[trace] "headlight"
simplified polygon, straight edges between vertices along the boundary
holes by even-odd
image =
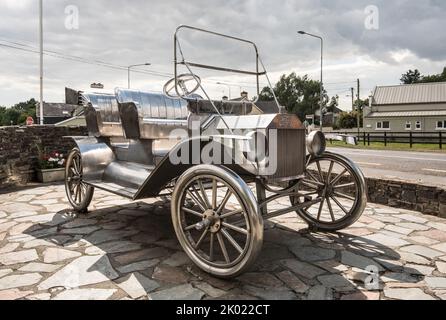
[[[326,139],[324,134],[320,131],[313,131],[307,136],[306,141],[307,148],[309,153],[314,156],[319,156],[323,154],[325,152],[326,148]]]

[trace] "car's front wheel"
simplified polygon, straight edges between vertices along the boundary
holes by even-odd
[[[297,210],[298,215],[309,224],[310,228],[318,230],[331,232],[347,228],[356,222],[361,216],[367,204],[367,188],[364,176],[360,169],[352,162],[343,156],[326,152],[321,156],[311,158],[306,171],[305,178],[299,181],[296,186],[296,191],[298,191],[298,196],[291,196],[290,201],[295,206],[301,204],[309,203],[309,205],[301,209]]]
[[[208,165],[201,165],[192,168],[185,172],[177,181],[172,198],[172,220],[176,234],[181,245],[192,261],[201,269],[215,276],[225,278],[235,277],[246,271],[255,261],[261,249],[263,242],[263,220],[259,212],[257,201],[248,185],[235,173],[226,168]]]

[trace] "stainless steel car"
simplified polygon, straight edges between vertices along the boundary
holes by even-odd
[[[294,115],[286,114],[275,99],[277,110],[272,114],[263,112],[258,101],[245,99],[235,101],[210,99],[195,69],[204,69],[253,76],[256,80],[258,94],[260,90],[260,76],[270,81],[255,44],[246,40],[188,26],[180,26],[175,33],[174,78],[165,85],[163,94],[149,93],[117,88],[114,95],[98,94],[83,94],[89,137],[72,137],[77,145],[68,158],[66,169],[66,191],[68,200],[76,211],[86,212],[92,199],[95,187],[136,201],[149,197],[171,196],[171,218],[178,239],[185,252],[198,267],[215,276],[225,278],[234,277],[246,271],[255,261],[262,248],[265,220],[295,213],[309,224],[310,230],[335,231],[351,226],[362,214],[366,205],[366,183],[360,169],[348,159],[325,151],[325,136],[320,132],[313,132],[308,135],[300,120]],[[188,61],[183,54],[179,34],[187,31],[199,32],[252,46],[254,52],[256,69],[252,71],[227,68]],[[282,198],[289,199],[289,205],[285,207],[276,201]],[[179,68],[187,69],[187,74],[179,74]]]

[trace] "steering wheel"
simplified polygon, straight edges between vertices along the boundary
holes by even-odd
[[[191,74],[182,74],[174,78],[173,78],[167,82],[164,86],[163,91],[165,95],[173,99],[184,98],[191,95],[199,89],[201,85],[201,78],[195,75]],[[195,87],[191,90],[189,90],[186,84],[187,83],[192,81],[196,82]],[[183,93],[180,95],[178,95],[177,90]]]

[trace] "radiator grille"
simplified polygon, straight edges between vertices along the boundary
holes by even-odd
[[[306,146],[305,141],[306,137],[306,133],[304,129],[279,129],[277,132],[277,169],[276,173],[268,177],[269,180],[278,181],[283,181],[292,180],[303,174],[305,170],[306,154]]]

